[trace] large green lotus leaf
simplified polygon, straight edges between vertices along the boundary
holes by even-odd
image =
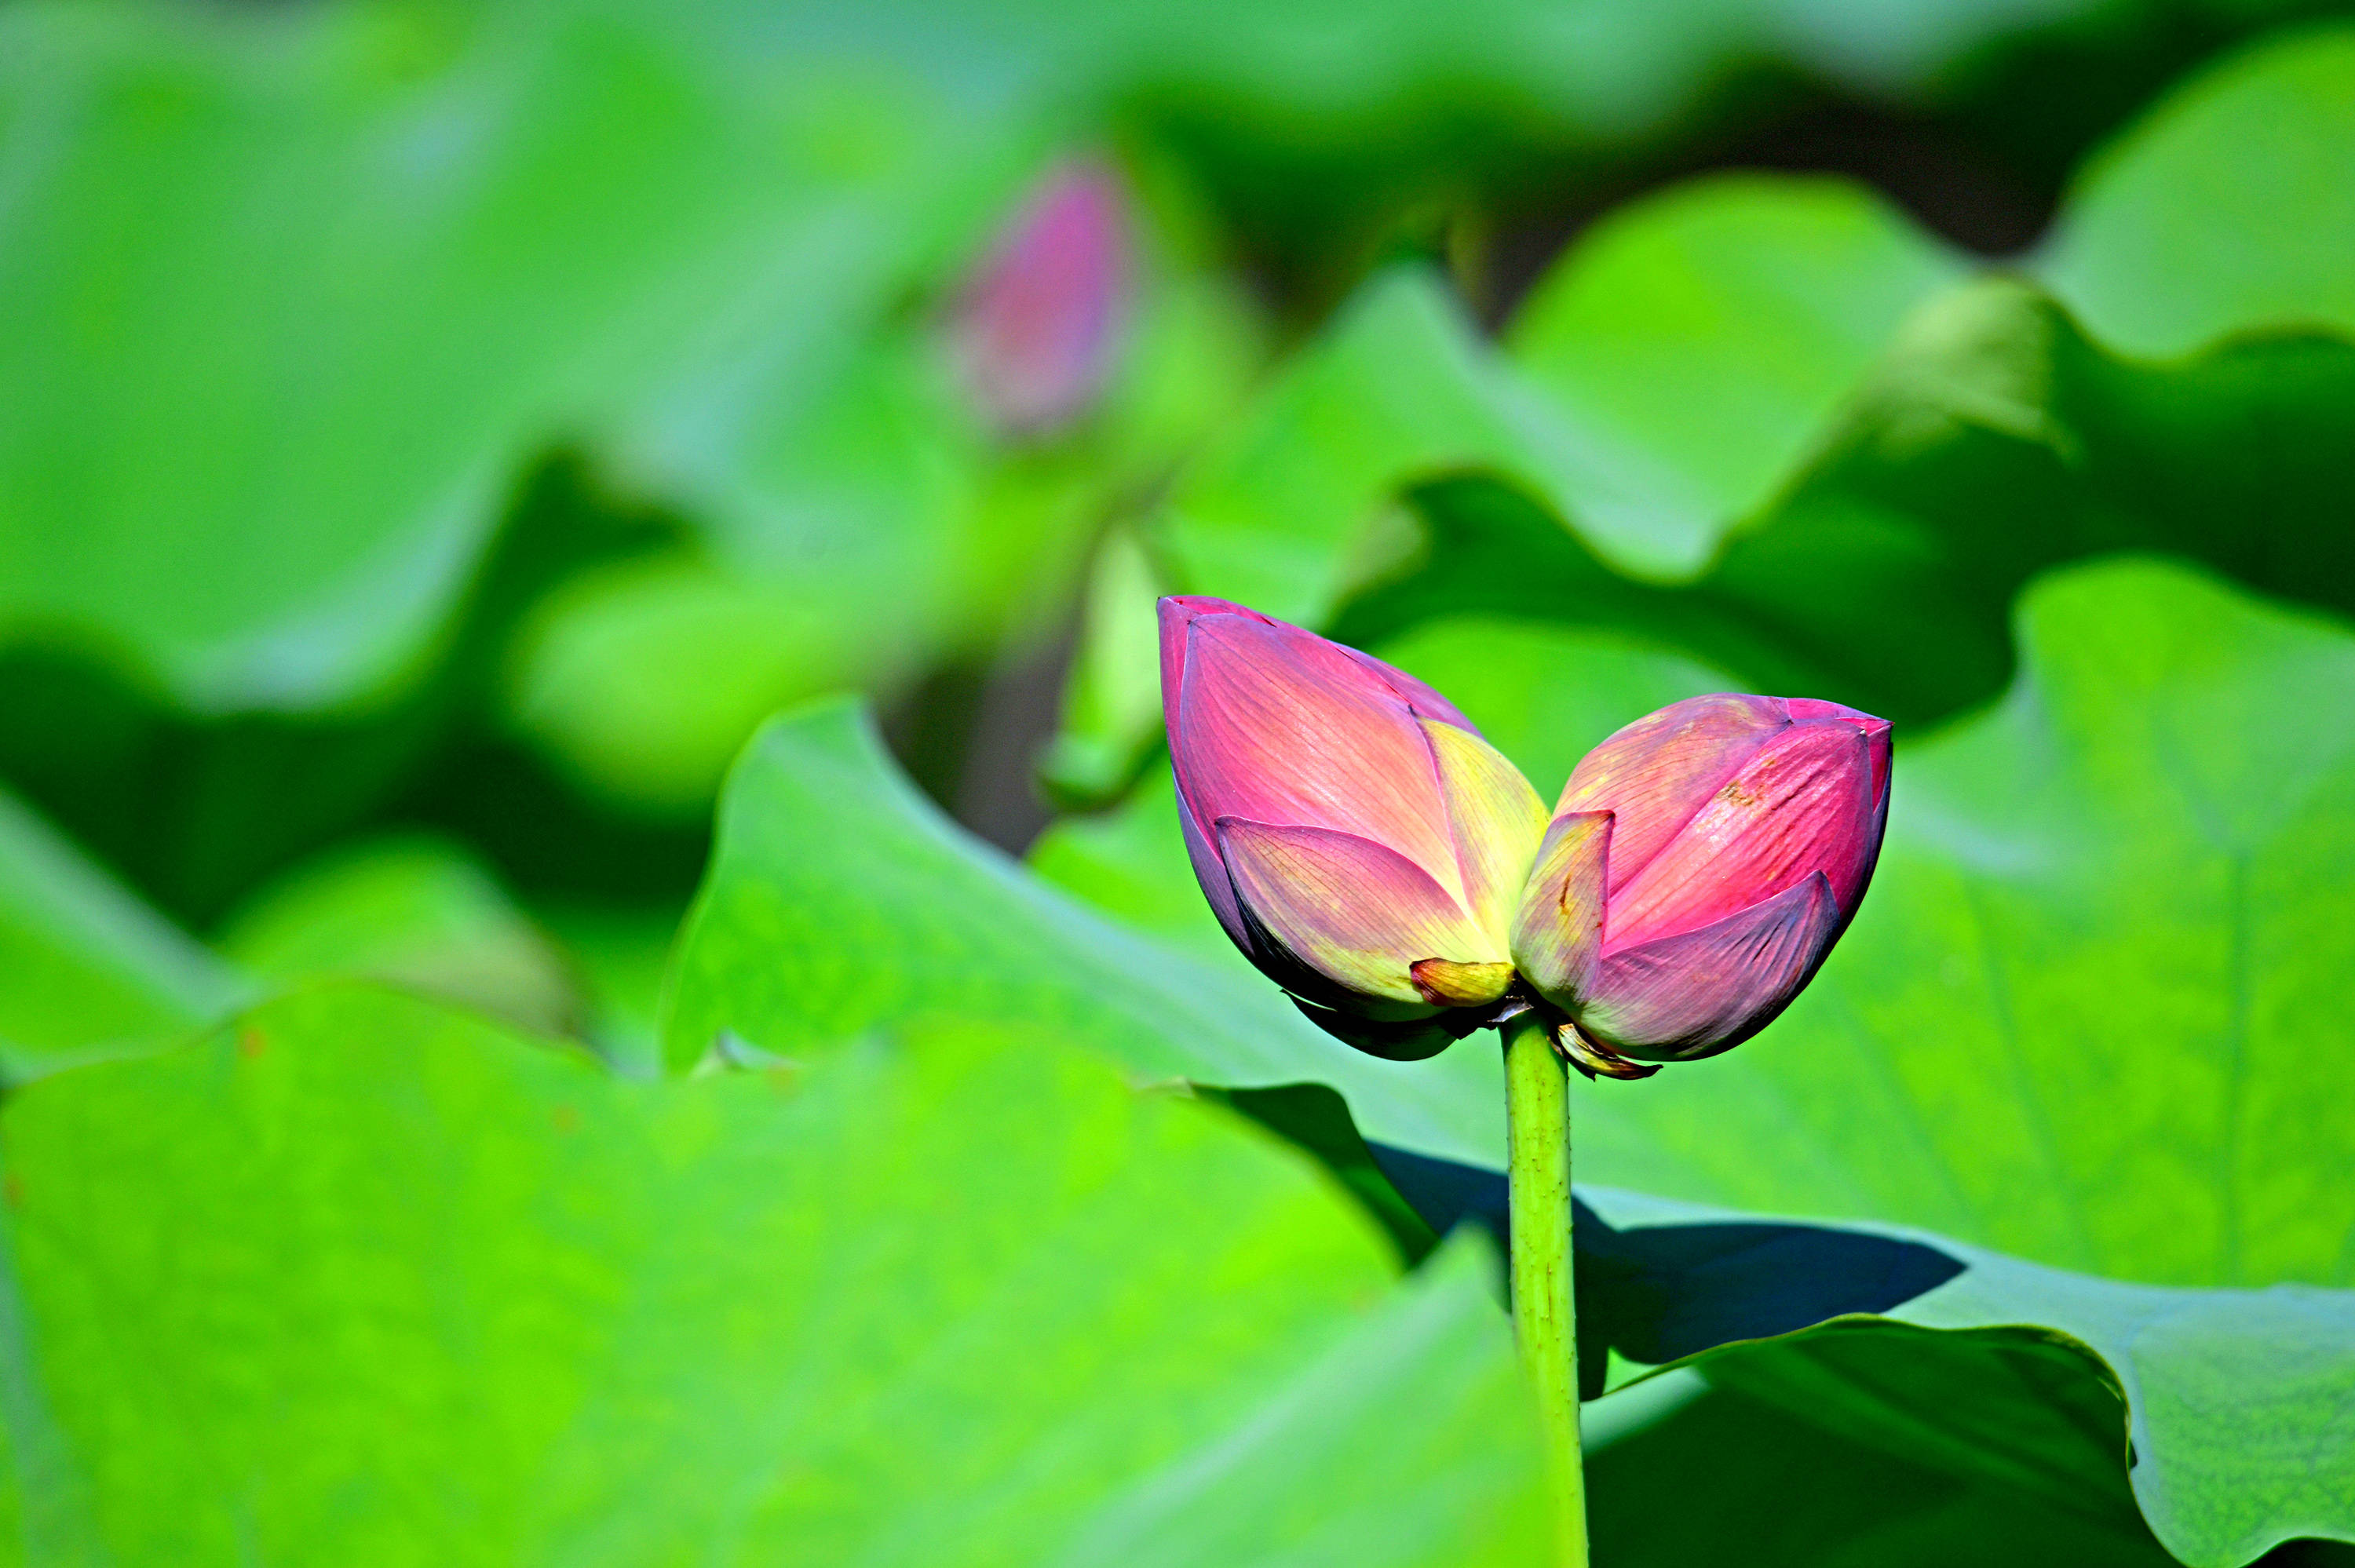
[[[1647,576],[1688,577],[1709,560],[1727,527],[1798,461],[1821,422],[1919,300],[1955,273],[1955,264],[1876,198],[1845,183],[1799,178],[1719,177],[1635,204],[1581,243],[1540,286],[1500,357],[1485,346],[1431,273],[1403,270],[1376,280],[1231,434],[1198,461],[1169,503],[1165,543],[1188,587],[1224,593],[1295,620],[1325,620],[1362,575],[1388,564],[1357,542],[1370,514],[1415,481],[1471,468],[1510,472],[1576,524],[1606,560]]]
[[[2147,355],[2177,355],[2230,334],[2304,325],[2355,334],[2355,271],[2346,262],[2355,245],[2355,185],[2346,175],[2355,157],[2355,30],[2341,23],[2271,40],[2217,64],[2180,89],[2089,166],[2071,194],[2057,235],[2038,269],[2096,334],[2120,348]]]
[[[27,1557],[41,1561],[654,1562],[1535,1563],[1544,1531],[1533,1420],[1479,1249],[1460,1247],[1402,1286],[1375,1233],[1311,1165],[1210,1107],[1124,1089],[1109,1069],[1033,1032],[946,1031],[908,1048],[879,1039],[819,1065],[637,1084],[408,997],[336,987],[272,1003],[199,1046],[46,1079],[5,1107],[9,1316],[0,1365]]]
[[[2125,563],[2077,569],[2041,585],[2022,608],[2022,676],[2001,707],[1944,736],[1900,745],[1888,839],[1865,908],[1816,983],[1759,1044],[1629,1091],[1599,1093],[1582,1145],[1594,1179],[1702,1202],[1908,1223],[2059,1267],[2171,1285],[2355,1284],[2355,1200],[2332,1176],[2355,1161],[2355,1128],[2332,1107],[2355,1088],[2339,979],[2355,966],[2355,642],[2342,628],[2266,608],[2167,566]]]
[[[1864,911],[1814,986],[1771,1031],[1742,1050],[1636,1085],[1576,1086],[1578,1169],[1602,1214],[1623,1226],[1700,1221],[1626,1189],[1716,1205],[1709,1224],[1739,1214],[1891,1223],[1969,1267],[1896,1313],[1940,1329],[2038,1323],[2091,1347],[2134,1403],[2137,1496],[2162,1540],[2188,1562],[2236,1563],[2300,1533],[2354,1538],[2355,1457],[2340,1414],[2355,1390],[2355,1203],[2335,1174],[2355,1163],[2355,1136],[2336,1111],[2355,1090],[2338,978],[2355,968],[2355,643],[2342,629],[2257,605],[2179,568],[2125,562],[2074,569],[2034,591],[2021,610],[2022,674],[2001,708],[1924,743],[1902,734],[1888,845]],[[1726,683],[1679,659],[1643,655],[1590,632],[1464,623],[1432,627],[1382,651],[1443,688],[1550,793],[1581,747],[1657,702]],[[1072,886],[1129,910],[1191,895],[1175,826],[1124,821],[1056,830],[1039,853]],[[1387,1141],[1381,1106],[1357,1111],[1370,1138]]]
[[[1433,618],[1482,611],[1605,626],[1681,645],[1763,689],[1807,689],[1912,723],[1945,717],[1998,695],[2010,673],[2009,608],[2022,583],[2041,567],[2126,547],[2179,552],[2280,595],[2355,610],[2355,348],[2338,339],[2302,336],[2233,343],[2179,364],[2144,366],[2106,354],[2032,289],[1995,278],[1937,292],[1915,309],[1767,507],[1732,536],[1707,571],[1675,588],[1628,577],[1560,478],[1563,448],[1492,448],[1461,473],[1409,451],[1388,410],[1451,408],[1495,394],[1500,371],[1455,323],[1433,285],[1396,276],[1274,393],[1246,437],[1266,442],[1266,470],[1229,492],[1215,527],[1179,503],[1171,515],[1178,583],[1326,628],[1362,646]],[[1103,617],[1123,645],[1089,655],[1149,670],[1151,645],[1121,617]],[[1411,503],[1418,527],[1397,507],[1375,509],[1385,493]]]
[[[2120,1510],[2131,1503],[2166,1550],[2196,1568],[2235,1568],[2288,1540],[2355,1541],[2355,1455],[2346,1438],[2346,1412],[2355,1398],[2355,1292],[2281,1283],[2264,1289],[2159,1287],[2052,1269],[1921,1231],[1849,1224],[1835,1234],[1906,1240],[1934,1248],[1963,1266],[1949,1281],[1874,1315],[1847,1315],[1762,1341],[1732,1341],[1664,1364],[1690,1366],[1824,1427],[1975,1486],[1993,1481],[2133,1536]],[[1753,1218],[1608,1189],[1581,1188],[1593,1208],[1636,1237],[1752,1222]]]
[[[826,507],[827,473],[779,492],[780,443],[805,432],[894,291],[971,207],[1002,188],[1007,139],[939,135],[938,105],[888,74],[843,79],[772,56],[726,68],[677,35],[596,8],[528,7],[483,15],[336,7],[261,18],[34,5],[8,12],[0,89],[17,165],[0,282],[12,305],[0,378],[45,389],[0,428],[0,554],[7,628],[91,642],[197,709],[314,706],[385,686],[418,660],[464,582],[519,464],[552,440],[590,438],[634,481],[708,507],[731,540],[783,529],[858,579],[874,564],[917,569],[936,551],[895,555],[900,531]]]
[[[1881,351],[1901,320],[1930,291],[1961,275],[1962,263],[1872,192],[1841,179],[1731,175],[1693,181],[1616,210],[1588,232],[1517,312],[1505,344],[1522,378],[1596,435],[1634,518],[1599,496],[1570,503],[1604,549],[1640,566],[1678,568],[1708,556],[1726,522],[1762,506]]]
[[[140,1050],[190,1034],[234,1005],[249,990],[241,977],[123,887],[53,828],[5,792],[0,792],[0,1075],[12,1080],[83,1058]]]
[[[1938,295],[1918,310],[1774,506],[1730,541],[1709,572],[1680,591],[1627,582],[1522,496],[1490,481],[1429,486],[1419,499],[1433,535],[1422,567],[1365,596],[1334,624],[1345,640],[1377,641],[1423,617],[1477,609],[1585,620],[1676,641],[1764,689],[1807,689],[1915,725],[1995,699],[2011,675],[2010,603],[2040,568],[2127,547],[2198,557],[2260,589],[2355,611],[2355,345],[2315,337],[2242,343],[2164,368],[2121,361],[2089,343],[2054,306],[2019,284],[1990,279]]]

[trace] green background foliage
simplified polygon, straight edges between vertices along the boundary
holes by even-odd
[[[2340,997],[2355,946],[2355,37],[2332,16],[2260,6],[1690,4],[883,5],[314,4],[249,10],[25,2],[0,22],[0,1561],[1541,1563],[1538,1451],[1500,1299],[1501,1072],[1486,1035],[1416,1065],[1359,1055],[1312,1027],[1231,949],[1193,886],[1161,758],[1153,597],[1219,593],[1380,653],[1446,691],[1549,798],[1588,747],[1668,701],[1728,687],[1842,699],[1897,722],[1891,830],[1870,896],[1817,982],[1755,1043],[1638,1084],[1573,1084],[1585,1406],[1597,1563],[2286,1564],[2355,1553],[2355,1055]],[[1102,385],[1065,425],[1011,433],[977,396],[955,323],[1025,203],[1077,159],[1117,179],[1127,260]]]

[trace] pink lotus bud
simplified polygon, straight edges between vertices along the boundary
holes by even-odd
[[[1854,914],[1876,863],[1886,819],[1891,757],[1888,722],[1827,702],[1720,694],[1684,700],[1624,728],[1590,753],[1572,773],[1550,825],[1513,930],[1511,948],[1520,977],[1574,1023],[1561,1042],[1582,1067],[1619,1076],[1643,1074],[1625,1057],[1686,1061],[1737,1045],[1773,1020],[1808,980]]]
[[[1545,825],[1543,803],[1527,781],[1447,701],[1423,683],[1374,659],[1241,607],[1209,598],[1168,598],[1159,601],[1163,694],[1182,825],[1199,885],[1235,945],[1319,1022],[1349,1042],[1383,1054],[1426,1054],[1488,1019],[1514,980],[1508,952],[1512,916]]]
[[[1128,256],[1122,190],[1115,174],[1100,164],[1080,162],[1059,170],[1024,207],[964,294],[954,326],[956,354],[971,392],[988,420],[1008,437],[1048,433],[1084,413],[1101,393],[1109,373],[1128,287]]]
[[[1471,1030],[1537,1008],[1565,1054],[1589,1074],[1637,1078],[1657,1070],[1630,1059],[1689,1060],[1732,1047],[1771,1022],[1809,980],[1854,913],[1874,868],[1886,817],[1891,757],[1888,723],[1824,701],[1722,694],[1682,701],[1620,730],[1580,762],[1550,824],[1531,787],[1444,697],[1418,680],[1369,657],[1221,599],[1172,597],[1159,601],[1163,694],[1182,826],[1197,879],[1231,940],[1322,1026],[1359,1047],[1393,1057],[1428,1054]]]

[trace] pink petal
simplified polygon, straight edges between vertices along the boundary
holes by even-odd
[[[1082,163],[1059,170],[1023,209],[965,292],[954,327],[957,351],[974,396],[993,424],[1010,434],[1037,432],[1068,422],[1092,404],[1106,379],[1129,283],[1124,197],[1117,175],[1100,164]]]
[[[1209,596],[1177,595],[1161,598],[1156,606],[1159,642],[1161,684],[1167,725],[1174,731],[1178,712],[1178,695],[1181,690],[1188,631],[1194,620],[1204,616],[1235,615],[1273,627],[1284,624],[1246,607]]]
[[[1786,698],[1786,705],[1795,721],[1832,720],[1850,724],[1865,734],[1871,747],[1873,765],[1872,795],[1885,805],[1891,752],[1891,724],[1887,720],[1837,704],[1818,699]],[[1843,897],[1843,907],[1853,909],[1853,905]]]
[[[1162,681],[1165,701],[1178,689],[1183,670],[1184,630],[1194,620],[1206,615],[1236,615],[1265,625],[1309,633],[1244,606],[1210,596],[1176,595],[1164,597],[1158,604]],[[1330,645],[1390,687],[1417,716],[1434,719],[1476,735],[1480,732],[1445,696],[1416,677],[1370,655],[1337,643]]]
[[[1434,718],[1420,719],[1436,763],[1453,842],[1464,907],[1500,946],[1508,941],[1514,916],[1546,828],[1546,812],[1539,796],[1515,766],[1477,734]]]
[[[1774,698],[1719,693],[1686,699],[1626,726],[1589,752],[1573,771],[1556,807],[1555,815],[1609,810],[1614,816],[1611,874],[1613,894],[1640,873],[1765,742],[1791,726],[1785,706]]]
[[[1583,812],[1559,817],[1549,826],[1529,874],[1511,928],[1510,949],[1517,967],[1531,987],[1558,1006],[1572,1009],[1590,985],[1592,973],[1602,954],[1614,818],[1610,812]]]
[[[1273,825],[1229,817],[1215,822],[1218,847],[1249,918],[1289,956],[1352,998],[1427,1005],[1411,973],[1411,965],[1425,958],[1478,963],[1504,958],[1441,886],[1417,866],[1379,843],[1347,833],[1312,828]]]
[[[1352,834],[1386,847],[1416,864],[1454,896],[1461,883],[1437,763],[1422,726],[1391,686],[1344,651],[1314,634],[1253,615],[1199,611],[1186,617],[1183,645],[1164,664],[1175,667],[1178,683],[1168,731],[1178,786],[1201,823],[1227,817]]]
[[[1843,723],[1821,721],[1791,726],[1757,751],[1704,803],[1639,873],[1613,889],[1604,939],[1609,953],[1703,927],[1781,893],[1820,871],[1840,908],[1852,908],[1877,849],[1877,804],[1870,795],[1874,768],[1870,739],[1857,727]]]
[[[1714,1054],[1738,1044],[1772,1021],[1804,987],[1834,939],[1841,916],[1826,876],[1818,873],[1774,897],[1703,927],[1611,954],[1602,961],[1591,996],[1577,1012],[1577,1024],[1605,1044],[1626,1054],[1656,1060],[1684,1060]]]
[[[1206,899],[1228,937],[1248,958],[1253,955],[1252,944],[1240,909],[1231,878],[1181,791],[1176,802],[1189,862]]]

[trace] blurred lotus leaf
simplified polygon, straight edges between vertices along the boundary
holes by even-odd
[[[18,801],[0,793],[0,1074],[11,1082],[78,1061],[152,1048],[190,1034],[246,997],[249,989],[240,976],[160,916]]]
[[[937,1032],[800,1068],[634,1084],[419,1000],[344,986],[276,1001],[188,1048],[46,1080],[6,1105],[6,1231],[18,1351],[8,1362],[8,1494],[32,1556],[227,1563],[246,1552],[390,1563],[558,1563],[587,1552],[636,1561],[741,1552],[912,1561],[1220,1563],[1278,1544],[1310,1559],[1396,1565],[1529,1563],[1541,1531],[1534,1425],[1478,1246],[1459,1247],[1403,1285],[1374,1230],[1301,1159],[1219,1110],[1125,1089],[1107,1065],[1028,1033]]]
[[[276,985],[326,977],[368,978],[475,1009],[537,1033],[558,1035],[581,1027],[581,1005],[560,953],[480,863],[457,844],[412,834],[348,844],[296,868],[256,894],[232,918],[218,938],[221,952],[255,978]]]

